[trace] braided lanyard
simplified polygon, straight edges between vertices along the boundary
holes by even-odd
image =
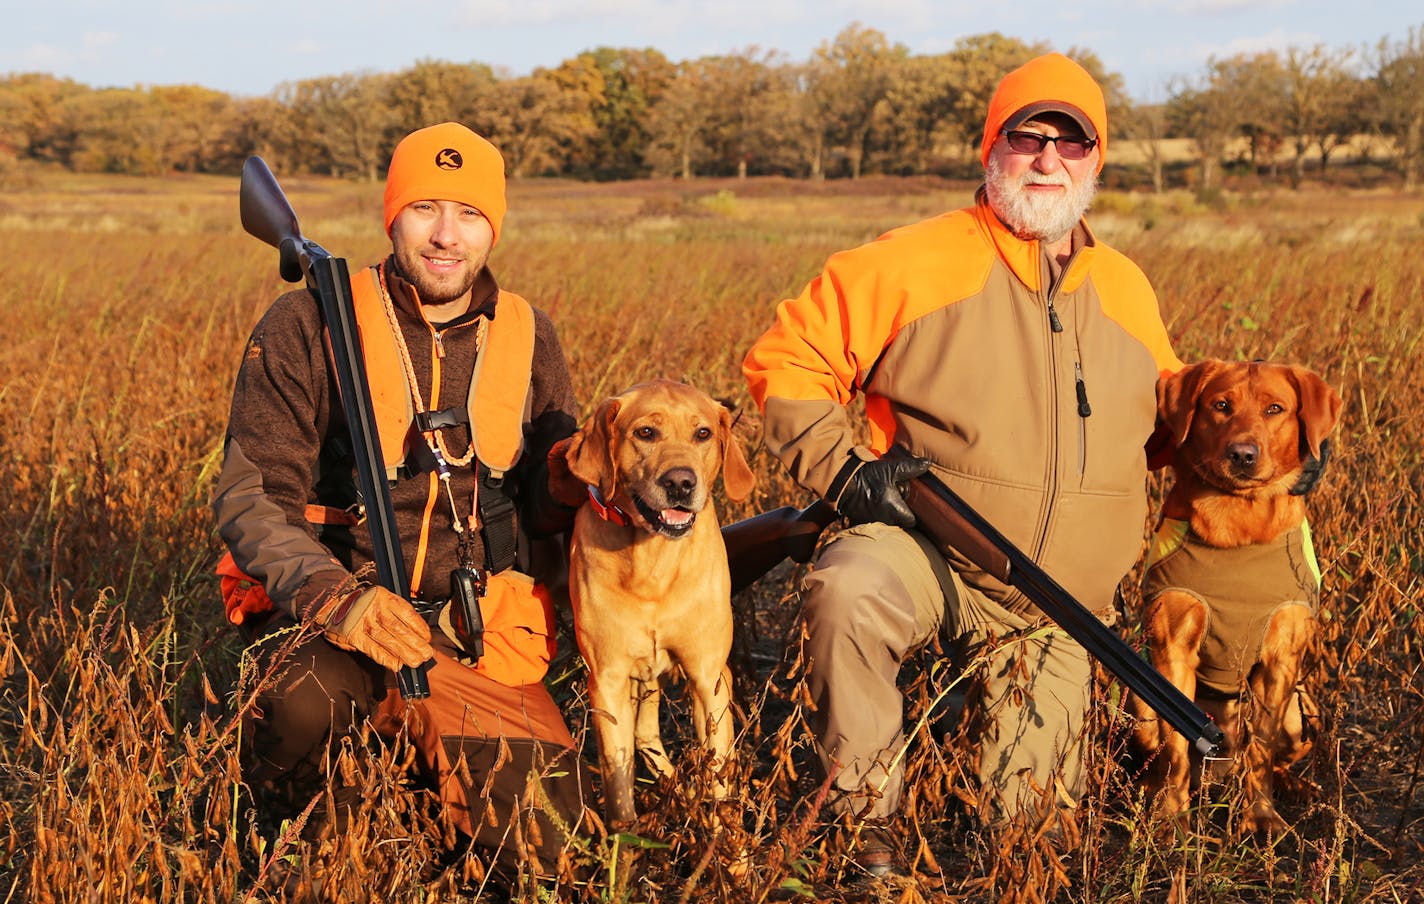
[[[421,420],[419,416],[427,412],[408,347],[403,334],[388,287],[383,262],[377,266],[383,307],[400,356],[417,418],[417,426],[436,463],[437,473],[450,506],[452,526],[457,535],[461,564],[468,565],[473,563],[472,541],[459,515],[451,486],[451,465],[463,467],[470,464],[474,458],[473,423],[469,446],[463,456],[454,456],[448,449],[441,428],[432,424],[429,430],[420,429]],[[488,328],[488,318],[479,317],[476,327],[476,350],[482,348],[485,342]],[[475,519],[478,506],[479,479],[474,479],[471,508],[471,523]],[[438,396],[438,387],[432,387],[433,394]]]

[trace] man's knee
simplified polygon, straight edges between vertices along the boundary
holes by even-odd
[[[866,618],[869,608],[865,603],[879,598],[881,586],[866,580],[872,573],[882,571],[878,563],[868,560],[860,565],[846,563],[815,572],[806,579],[802,595],[803,617],[812,636],[839,636],[858,633],[870,626]]]
[[[307,643],[274,665],[272,685],[258,695],[251,721],[253,750],[267,770],[286,771],[302,761],[319,757],[329,739],[345,734],[373,711],[380,680],[353,655],[335,648],[318,638]]]
[[[828,642],[851,641],[865,655],[871,648],[867,641],[882,641],[896,659],[929,638],[944,618],[944,591],[922,548],[908,532],[884,524],[864,524],[846,530],[824,548],[802,587],[803,616],[813,649]]]

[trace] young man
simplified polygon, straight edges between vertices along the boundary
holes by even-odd
[[[1102,90],[1081,66],[1059,54],[1033,59],[1004,78],[989,105],[982,144],[985,183],[972,207],[892,231],[870,244],[834,255],[798,297],[780,303],[774,325],[752,346],[743,366],[753,396],[763,410],[766,442],[799,483],[830,501],[851,525],[823,549],[802,590],[819,754],[841,795],[836,806],[871,821],[856,858],[872,874],[890,870],[893,839],[882,827],[898,806],[902,780],[903,700],[896,681],[903,656],[939,631],[972,644],[1011,637],[983,670],[981,782],[1004,817],[1036,809],[1042,801],[1076,797],[1082,789],[1082,728],[1092,680],[1086,652],[1061,629],[1025,638],[1042,620],[1025,597],[955,555],[946,561],[920,535],[896,484],[931,469],[1090,609],[1110,618],[1116,588],[1139,554],[1146,514],[1144,445],[1154,430],[1156,380],[1181,366],[1170,345],[1153,290],[1139,268],[1095,238],[1084,220],[1109,141]],[[856,395],[864,395],[870,447],[857,445],[845,407]],[[895,444],[914,458],[881,458]]]
[[[357,498],[351,445],[318,304],[306,289],[282,295],[254,328],[238,373],[213,511],[231,556],[222,566],[229,616],[251,638],[264,638],[265,659],[280,658],[275,681],[262,689],[244,735],[247,778],[274,816],[295,815],[333,778],[321,768],[325,753],[368,721],[388,737],[404,726],[457,827],[510,865],[532,860],[536,870],[552,871],[568,830],[583,815],[582,783],[570,733],[542,681],[554,644],[549,594],[524,573],[528,539],[566,530],[574,512],[550,499],[545,454],[575,429],[575,403],[564,357],[550,319],[498,285],[486,264],[506,211],[504,164],[498,149],[463,125],[444,123],[409,134],[394,150],[384,197],[384,222],[393,247],[390,257],[350,277],[381,447],[413,601],[373,585],[371,540]],[[480,602],[483,635],[459,630],[450,603],[455,570],[489,577]],[[394,671],[429,663],[430,698],[408,704],[399,697]],[[527,778],[542,775],[543,792],[564,820],[562,829],[549,819]],[[337,788],[338,824],[348,815],[356,789]],[[289,640],[295,625],[311,627],[295,650]],[[244,596],[244,577],[257,586]]]

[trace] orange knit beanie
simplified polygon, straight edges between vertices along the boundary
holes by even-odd
[[[390,165],[384,197],[384,225],[389,235],[394,217],[408,204],[420,200],[446,200],[467,204],[479,210],[489,222],[497,242],[506,209],[504,161],[500,153],[489,141],[460,123],[447,122],[412,132],[395,147]]]
[[[1087,138],[1097,138],[1099,153],[1097,168],[1100,172],[1105,161],[1108,135],[1106,106],[1101,87],[1081,65],[1061,54],[1052,53],[1035,58],[1006,75],[1000,83],[989,105],[983,138],[981,160],[986,166],[993,145],[1002,130],[1016,128],[1033,115],[1050,111],[1065,113],[1078,122]]]

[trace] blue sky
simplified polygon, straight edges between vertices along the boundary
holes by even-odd
[[[1198,74],[1210,56],[1289,47],[1361,48],[1385,38],[1400,39],[1424,23],[1424,9],[1407,0],[1127,0],[1118,2],[1023,0],[717,0],[446,0],[411,4],[370,0],[245,0],[54,0],[9,4],[0,38],[0,73],[44,71],[97,87],[189,83],[240,95],[265,95],[283,81],[357,71],[397,71],[423,58],[460,62],[481,61],[518,76],[597,46],[654,47],[676,61],[759,46],[801,61],[852,21],[877,29],[915,53],[943,52],[964,36],[996,31],[1027,41],[1047,41],[1057,50],[1086,46],[1125,77],[1130,94],[1139,99],[1161,99],[1171,78]]]

